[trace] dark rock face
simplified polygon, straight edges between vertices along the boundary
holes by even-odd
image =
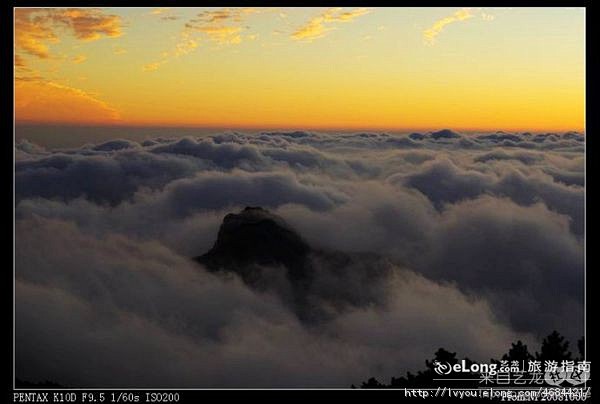
[[[235,273],[247,284],[257,290],[274,292],[290,305],[301,321],[309,323],[315,323],[331,317],[332,311],[339,312],[351,307],[381,303],[383,295],[377,287],[385,277],[389,267],[376,254],[362,253],[349,254],[337,251],[327,251],[313,248],[281,218],[259,207],[247,207],[239,213],[226,215],[219,230],[217,239],[213,247],[206,253],[193,259],[212,272]],[[365,283],[369,284],[370,288],[364,288]]]
[[[287,279],[290,286],[289,295],[285,297],[294,308],[299,318],[305,320],[312,316],[308,301],[308,291],[312,283],[314,271],[310,256],[311,250],[309,245],[279,217],[259,207],[247,207],[238,214],[227,214],[219,230],[217,240],[210,251],[194,259],[212,272],[221,271],[237,273],[246,284],[258,289],[273,289],[272,281],[266,273],[267,268],[272,268]]]
[[[285,267],[289,280],[294,282],[305,280],[309,277],[309,260],[310,246],[279,217],[259,207],[246,207],[241,213],[226,215],[220,228],[217,240],[212,249],[205,254],[195,259],[212,271],[225,270],[238,273],[246,282],[252,284],[256,279],[256,266]]]

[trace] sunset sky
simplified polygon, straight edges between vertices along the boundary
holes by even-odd
[[[158,126],[189,126],[235,128],[421,130],[448,128],[459,130],[546,130],[551,131],[584,130],[585,82],[585,9],[579,8],[182,8],[28,9],[15,9],[15,113],[17,123]]]

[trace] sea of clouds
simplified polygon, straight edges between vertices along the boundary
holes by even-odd
[[[466,135],[446,130],[424,134],[396,135],[376,133],[334,134],[300,132],[230,133],[197,137],[147,139],[141,143],[122,139],[70,149],[49,150],[22,139],[15,146],[16,377],[30,381],[51,380],[67,386],[136,387],[348,387],[374,376],[383,381],[421,368],[440,346],[484,362],[501,355],[519,338],[536,348],[541,337],[556,329],[575,342],[583,333],[584,245],[584,136],[578,133],[551,134],[505,133]],[[324,307],[330,315],[326,321],[306,324],[284,302],[285,279],[274,276],[275,287],[252,289],[235,276],[210,273],[190,259],[211,249],[224,216],[248,206],[262,206],[286,220],[314,248],[347,253],[373,253],[387,262],[385,272],[376,263],[345,268],[320,268],[320,294],[343,297],[352,304]],[[336,299],[323,299],[317,304],[328,305]]]

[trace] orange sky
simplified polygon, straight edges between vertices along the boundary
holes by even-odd
[[[524,8],[509,9],[453,8],[317,8],[152,9],[119,8],[115,9],[15,9],[15,113],[17,122],[112,125],[202,126],[233,128],[382,129],[388,130],[452,128],[458,130],[584,130],[585,40],[584,9]]]

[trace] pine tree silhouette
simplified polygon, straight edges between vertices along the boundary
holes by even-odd
[[[555,330],[547,337],[543,341],[541,348],[541,352],[536,352],[536,359],[542,361],[549,360],[554,361],[571,360],[572,355],[568,348],[569,346],[569,342]]]
[[[382,384],[376,379],[372,377],[366,382],[363,382],[361,386],[361,388],[365,389],[374,388],[381,388],[386,387]]]
[[[426,369],[415,373],[407,372],[406,376],[392,377],[389,385],[383,384],[373,377],[362,383],[361,388],[416,388],[449,387],[474,388],[481,387],[478,378],[481,374],[466,373],[461,377],[468,380],[451,380],[457,376],[440,374],[435,371],[437,362],[452,366],[460,362],[456,352],[452,352],[440,347],[435,353],[433,360],[425,360]],[[539,361],[555,361],[559,363],[564,360],[572,360],[572,354],[569,350],[569,342],[555,330],[543,340],[539,351],[532,355],[529,351],[527,345],[520,340],[511,344],[511,348],[502,357],[502,361],[515,361],[526,366],[528,362],[535,359]],[[580,356],[577,360],[583,360],[583,354],[585,345],[583,336],[577,343]],[[464,357],[465,364],[468,368],[474,362]],[[524,379],[531,377],[524,368]],[[491,359],[491,363],[501,364],[499,360]]]
[[[435,359],[431,362],[427,360],[425,362],[428,369],[434,370],[436,361],[444,363],[448,363],[451,365],[458,363],[458,359],[456,357],[456,352],[449,352],[443,348],[439,348],[435,354]]]
[[[518,340],[517,343],[513,343],[511,348],[508,353],[503,355],[502,359],[509,361],[517,361],[521,363],[529,361],[534,359],[533,355],[530,354],[528,350],[527,345],[523,344],[522,341]]]

